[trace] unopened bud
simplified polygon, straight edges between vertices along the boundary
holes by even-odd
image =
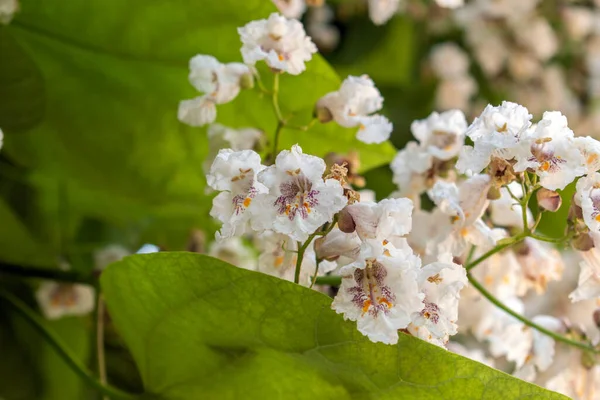
[[[314,117],[318,119],[319,122],[323,123],[327,123],[333,120],[333,116],[330,110],[326,107],[317,103],[317,104],[314,111]]]
[[[598,309],[596,309],[593,313],[593,320],[596,326],[600,329],[600,308]]]
[[[252,89],[254,86],[254,78],[252,74],[248,73],[241,76],[239,82],[241,88],[244,89]]]
[[[489,190],[487,194],[487,199],[490,200],[496,200],[500,198],[501,197],[501,193],[499,189],[493,186],[489,189]]]
[[[582,208],[578,205],[576,203],[575,199],[575,195],[574,195],[571,200],[571,205],[569,209],[568,218],[568,219],[572,221],[576,219],[583,219],[583,217]]]
[[[345,208],[339,212],[338,217],[338,227],[342,232],[347,233],[351,233],[355,231],[356,227],[355,223],[352,216],[348,210]]]
[[[589,233],[580,233],[573,238],[571,242],[572,247],[577,250],[585,252],[590,250],[595,247],[593,239]]]
[[[562,198],[557,192],[553,191],[543,188],[542,188],[537,191],[536,195],[538,204],[542,209],[552,212],[556,212],[560,208],[562,204]]]

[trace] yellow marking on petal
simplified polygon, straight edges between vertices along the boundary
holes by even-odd
[[[595,218],[596,221],[599,222],[600,222],[600,214],[598,214]]]
[[[548,171],[550,168],[550,163],[548,161],[544,161],[540,166],[540,170],[544,171]]]
[[[276,268],[281,266],[282,265],[284,260],[284,256],[279,256],[275,258],[274,266],[276,267]]]
[[[508,275],[504,275],[502,278],[502,282],[506,284],[509,284],[510,282],[510,277]]]
[[[232,178],[231,181],[234,182],[235,182],[241,179],[240,176],[236,176]]]
[[[361,123],[359,127],[359,130],[364,130],[366,129],[365,125]]]
[[[484,277],[484,283],[487,285],[492,285],[494,280],[492,276],[488,275]]]
[[[387,299],[384,298],[380,298],[382,299],[378,300],[379,304],[385,304],[388,309],[389,309],[393,306],[392,305]]]
[[[507,123],[504,123],[503,126],[497,129],[497,132],[504,133],[502,132],[507,132],[508,128],[507,130]]]
[[[460,235],[463,237],[467,236],[469,232],[468,228],[465,227],[460,230]]]
[[[391,257],[391,253],[390,253],[389,249],[385,249],[383,252],[384,255],[388,257]]]
[[[303,205],[307,212],[308,213],[312,212],[311,211],[309,204],[306,202],[304,202]]]
[[[382,242],[382,243],[384,246],[388,244],[390,242],[386,239],[385,238]]]
[[[244,199],[243,205],[246,209],[251,204],[252,200],[252,199],[248,197]]]
[[[594,154],[589,155],[586,161],[588,163],[586,164],[591,164],[595,163],[598,159],[598,154],[594,153]]]
[[[362,312],[365,313],[366,313],[371,305],[371,301],[370,300],[366,300],[363,305]]]
[[[278,57],[279,61],[284,61],[285,57],[281,54],[278,54]]]

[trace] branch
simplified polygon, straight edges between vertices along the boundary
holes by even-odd
[[[557,341],[597,354],[600,354],[600,351],[588,344],[573,340],[547,329],[539,325],[519,314],[509,308],[488,291],[476,280],[475,280],[471,274],[467,272],[467,277],[470,283],[489,301],[496,306],[526,325],[552,338]]]

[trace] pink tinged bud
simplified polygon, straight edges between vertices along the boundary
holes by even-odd
[[[355,231],[356,225],[350,212],[345,208],[339,212],[338,217],[338,227],[342,232],[347,233],[351,233]]]
[[[574,249],[581,251],[588,251],[595,247],[593,239],[589,233],[582,233],[575,236],[572,241],[571,244]]]
[[[569,209],[568,218],[571,221],[578,219],[583,219],[583,213],[582,208],[578,205],[576,203],[575,199],[575,195],[574,195],[571,200],[571,205]]]
[[[546,211],[555,212],[561,207],[562,203],[562,198],[557,192],[543,188],[542,188],[537,191],[536,195],[539,206]]]
[[[317,118],[319,122],[324,123],[325,123],[329,122],[333,120],[333,116],[330,110],[326,107],[318,103],[317,104],[315,108],[314,113],[315,118]]]

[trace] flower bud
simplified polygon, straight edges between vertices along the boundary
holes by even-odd
[[[600,329],[600,307],[593,312],[593,320],[596,326]]]
[[[562,198],[557,192],[553,191],[543,188],[542,188],[537,191],[536,195],[539,206],[543,209],[551,212],[555,212],[561,207],[562,203]]]
[[[573,238],[571,242],[572,247],[577,250],[582,251],[588,251],[595,247],[593,239],[589,233],[580,233]]]
[[[332,121],[333,119],[333,115],[330,110],[326,107],[318,103],[317,102],[314,112],[314,117],[318,119],[318,121],[322,123],[326,123]]]
[[[254,86],[254,78],[252,74],[248,73],[241,76],[239,82],[241,88],[244,89],[252,89]]]
[[[500,198],[501,197],[501,193],[499,189],[493,186],[489,189],[489,190],[487,194],[487,199],[490,200],[496,200]]]
[[[568,218],[568,219],[572,221],[576,219],[583,219],[583,215],[582,208],[578,205],[576,203],[575,199],[575,195],[574,195],[571,200],[571,205],[569,209]]]
[[[342,232],[347,233],[351,233],[355,231],[356,225],[350,212],[345,208],[339,212],[338,217],[338,227]]]

